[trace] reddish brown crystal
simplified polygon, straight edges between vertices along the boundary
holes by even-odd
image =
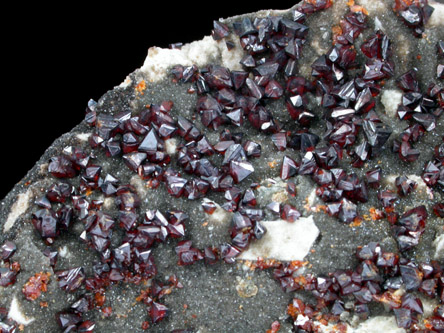
[[[49,282],[49,278],[50,274],[41,272],[39,273],[34,274],[36,275],[30,277],[28,281],[25,284],[22,289],[22,292],[28,301],[33,301],[36,299],[40,296],[42,292],[46,292],[47,290],[47,285]]]

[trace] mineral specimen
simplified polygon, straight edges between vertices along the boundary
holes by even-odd
[[[442,3],[424,0],[362,1],[303,0],[287,11],[263,11],[214,21],[211,36],[188,44],[171,44],[168,49],[151,47],[143,65],[97,101],[88,101],[83,121],[69,133],[56,140],[28,174],[1,202],[0,331],[13,332],[17,327],[30,332],[106,332],[151,330],[161,332],[353,331],[442,331],[444,327],[444,213],[444,120]]]

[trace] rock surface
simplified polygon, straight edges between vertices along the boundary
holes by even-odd
[[[122,84],[88,106],[85,121],[55,141],[33,168],[0,203],[0,245],[13,241],[17,251],[1,261],[0,327],[7,332],[8,327],[20,326],[25,332],[59,332],[67,328],[98,332],[143,331],[144,327],[157,333],[185,329],[194,332],[258,332],[272,329],[277,320],[283,333],[294,329],[365,332],[371,329],[404,331],[414,324],[421,328],[439,327],[442,317],[444,279],[442,275],[444,225],[438,204],[444,202],[443,143],[444,124],[442,115],[444,92],[433,94],[433,117],[423,96],[424,112],[416,101],[410,116],[399,120],[399,102],[407,106],[415,96],[399,87],[399,77],[416,67],[419,87],[413,92],[425,94],[431,83],[443,84],[437,76],[437,66],[444,61],[436,45],[444,40],[441,2],[429,2],[435,8],[420,39],[392,9],[393,1],[337,1],[329,8],[310,13],[300,20],[301,3],[286,11],[264,11],[221,20],[213,35],[175,49],[151,48],[142,67],[129,74]],[[245,70],[254,73],[267,53],[247,57],[252,36],[261,35],[249,23],[273,25],[273,21],[254,21],[266,17],[284,17],[284,34],[298,34],[299,42],[284,40],[283,52],[290,75],[276,74],[278,85],[258,84],[251,73],[239,91],[262,102],[283,129],[273,130],[275,123],[266,121],[255,127],[255,118],[237,114],[230,89],[210,92],[225,105],[223,124],[218,124],[211,112],[212,100],[198,101],[209,92],[198,76],[212,71],[210,64],[226,67],[232,72]],[[328,117],[341,119],[351,110],[360,132],[346,138],[352,141],[343,151],[343,158],[336,167],[363,180],[344,198],[326,201],[327,193],[318,189],[329,172],[310,169],[322,154],[315,150],[335,141],[326,132]],[[342,90],[327,95],[317,83],[321,66],[312,65],[331,49],[333,39],[340,40],[337,27],[349,11],[367,16],[366,25],[353,40],[357,65],[334,73],[345,76],[334,81]],[[391,41],[392,74],[369,73],[368,60],[360,48],[378,29]],[[370,110],[358,114],[357,95],[365,90],[356,82],[349,86],[350,79],[364,70],[375,78],[369,98],[380,121],[369,121]],[[292,75],[314,83],[310,92],[278,91]],[[156,239],[143,255],[134,240],[135,229],[150,235],[156,229]],[[407,295],[432,299],[432,312],[424,316],[413,308]],[[372,124],[386,124],[392,129],[387,142],[380,147],[372,136]],[[154,259],[157,274],[137,275],[133,260]],[[204,194],[186,189],[196,177],[213,185]],[[404,140],[406,129],[411,123],[423,125],[419,140]],[[339,271],[355,272],[353,283],[339,287],[338,277],[328,274]],[[381,186],[375,190],[365,173],[378,167],[382,168]],[[211,164],[225,172],[226,191],[209,180],[215,171]],[[400,261],[393,270],[380,263],[382,253],[394,254]],[[293,110],[300,101],[315,119],[307,125],[299,112]],[[192,144],[192,132],[183,118],[193,121],[195,129],[206,136]],[[72,185],[76,195],[68,188],[66,199],[51,186],[62,183]],[[199,161],[184,163],[184,154],[197,146]],[[223,70],[213,75],[213,85],[225,87]],[[406,153],[392,153],[398,139],[407,143]],[[49,273],[49,283],[37,285],[32,276]],[[426,182],[425,170],[443,180],[443,184]],[[224,258],[211,265],[211,252],[213,245]],[[328,113],[328,95],[342,106]],[[176,223],[174,212],[184,212],[189,217],[182,223]],[[370,255],[355,256],[357,249],[369,244]],[[380,193],[384,193],[397,202],[382,205]],[[22,290],[31,284],[35,291],[35,300]],[[305,303],[320,312],[315,315],[300,305]],[[437,284],[428,295],[425,280]],[[437,171],[426,164],[440,158]],[[84,313],[77,308],[84,301],[90,305]],[[427,211],[425,226],[421,227],[423,213],[419,206]],[[13,284],[2,282],[12,275],[17,279]],[[72,207],[73,219],[61,209]],[[407,311],[414,323],[403,323]],[[257,109],[241,104],[251,115]],[[255,145],[245,146],[248,141],[261,145],[259,154]],[[343,289],[353,285],[359,288],[347,293]],[[341,31],[345,35],[349,26],[342,22]],[[410,216],[414,216],[415,229],[409,225]],[[168,316],[163,319],[163,306],[168,307]],[[301,42],[301,56],[294,43]],[[187,71],[195,74],[184,80]],[[322,1],[306,1],[304,6]],[[296,67],[287,64],[293,58]],[[363,185],[368,193],[359,192]]]

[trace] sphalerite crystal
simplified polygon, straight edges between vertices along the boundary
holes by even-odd
[[[13,332],[20,324],[32,331],[97,332],[150,330],[164,332],[228,331],[232,332],[323,331],[327,329],[366,331],[366,326],[399,328],[411,331],[441,332],[444,328],[444,143],[443,34],[442,3],[406,0],[384,1],[304,0],[287,11],[268,11],[214,21],[212,35],[192,44],[171,44],[169,49],[150,48],[145,64],[99,100],[87,103],[84,121],[68,135],[58,139],[37,165],[2,203],[0,285],[0,332]],[[242,292],[249,287],[254,293]]]

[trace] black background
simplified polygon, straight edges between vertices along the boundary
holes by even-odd
[[[85,108],[89,99],[97,100],[107,91],[120,84],[129,73],[142,66],[149,46],[167,47],[171,43],[179,42],[187,43],[210,34],[215,20],[267,8],[284,9],[293,6],[291,2],[268,3],[232,1],[225,2],[207,1],[205,6],[191,2],[174,3],[169,0],[154,4],[148,0],[146,4],[127,2],[116,5],[106,4],[92,8],[77,3],[58,5],[38,4],[4,11],[2,23],[3,85],[0,139],[2,176],[0,199],[4,197],[24,176],[56,138],[69,131],[83,119]]]

